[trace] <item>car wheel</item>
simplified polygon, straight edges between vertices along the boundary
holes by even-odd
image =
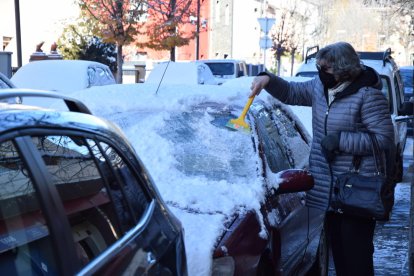
[[[329,253],[329,249],[326,235],[324,230],[322,230],[321,233],[316,259],[314,263],[311,268],[306,275],[307,276],[314,276],[319,275],[324,276],[328,275]]]

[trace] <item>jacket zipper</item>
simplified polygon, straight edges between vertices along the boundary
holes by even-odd
[[[332,168],[330,163],[328,161],[328,165],[330,174],[331,181],[330,179],[330,187],[329,192],[328,203],[326,209],[326,211],[328,211],[331,203],[332,192],[333,186],[333,173]],[[332,103],[336,100],[335,99],[329,104],[328,105],[327,109],[325,113],[324,129],[325,137],[327,134],[327,121]]]

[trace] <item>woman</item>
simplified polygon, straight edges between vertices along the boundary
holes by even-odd
[[[348,171],[352,163],[353,155],[362,155],[360,174],[371,175],[376,171],[372,151],[369,133],[374,134],[382,151],[387,150],[394,144],[394,132],[387,101],[381,92],[382,83],[376,71],[369,67],[362,65],[358,55],[352,46],[345,42],[338,42],[325,47],[318,52],[316,58],[316,64],[319,76],[306,82],[288,82],[272,74],[265,72],[259,74],[253,81],[251,87],[251,96],[259,94],[263,88],[274,97],[287,104],[294,105],[312,106],[312,116],[313,138],[309,162],[310,168],[315,180],[315,186],[307,195],[307,206],[326,209],[326,229],[332,251],[335,267],[337,275],[374,275],[373,260],[374,245],[373,240],[375,225],[375,220],[337,213],[330,208],[330,200],[335,176]]]

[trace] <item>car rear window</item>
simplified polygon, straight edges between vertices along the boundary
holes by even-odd
[[[213,74],[214,75],[234,75],[234,64],[232,63],[218,63],[208,62],[210,63],[206,63],[209,67]]]
[[[194,110],[190,112],[175,113],[165,120],[165,126],[158,132],[161,136],[174,145],[174,152],[172,153],[176,161],[175,168],[183,174],[183,179],[190,179],[194,177],[202,177],[209,181],[220,181],[225,180],[231,183],[239,179],[254,181],[256,166],[250,162],[248,156],[254,155],[254,149],[252,145],[251,140],[247,135],[228,135],[228,129],[218,127],[209,122],[213,119],[219,120],[224,118],[223,126],[225,125],[225,121],[229,119],[228,114],[224,114],[217,112],[206,113],[202,110]]]

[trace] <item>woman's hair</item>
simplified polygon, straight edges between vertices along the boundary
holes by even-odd
[[[337,77],[340,82],[347,81],[351,81],[355,79],[361,72],[363,70],[363,66],[358,55],[354,49],[349,43],[345,42],[339,42],[332,44],[328,45],[317,52],[316,61],[318,64],[321,60],[328,65],[332,66],[333,74]]]

